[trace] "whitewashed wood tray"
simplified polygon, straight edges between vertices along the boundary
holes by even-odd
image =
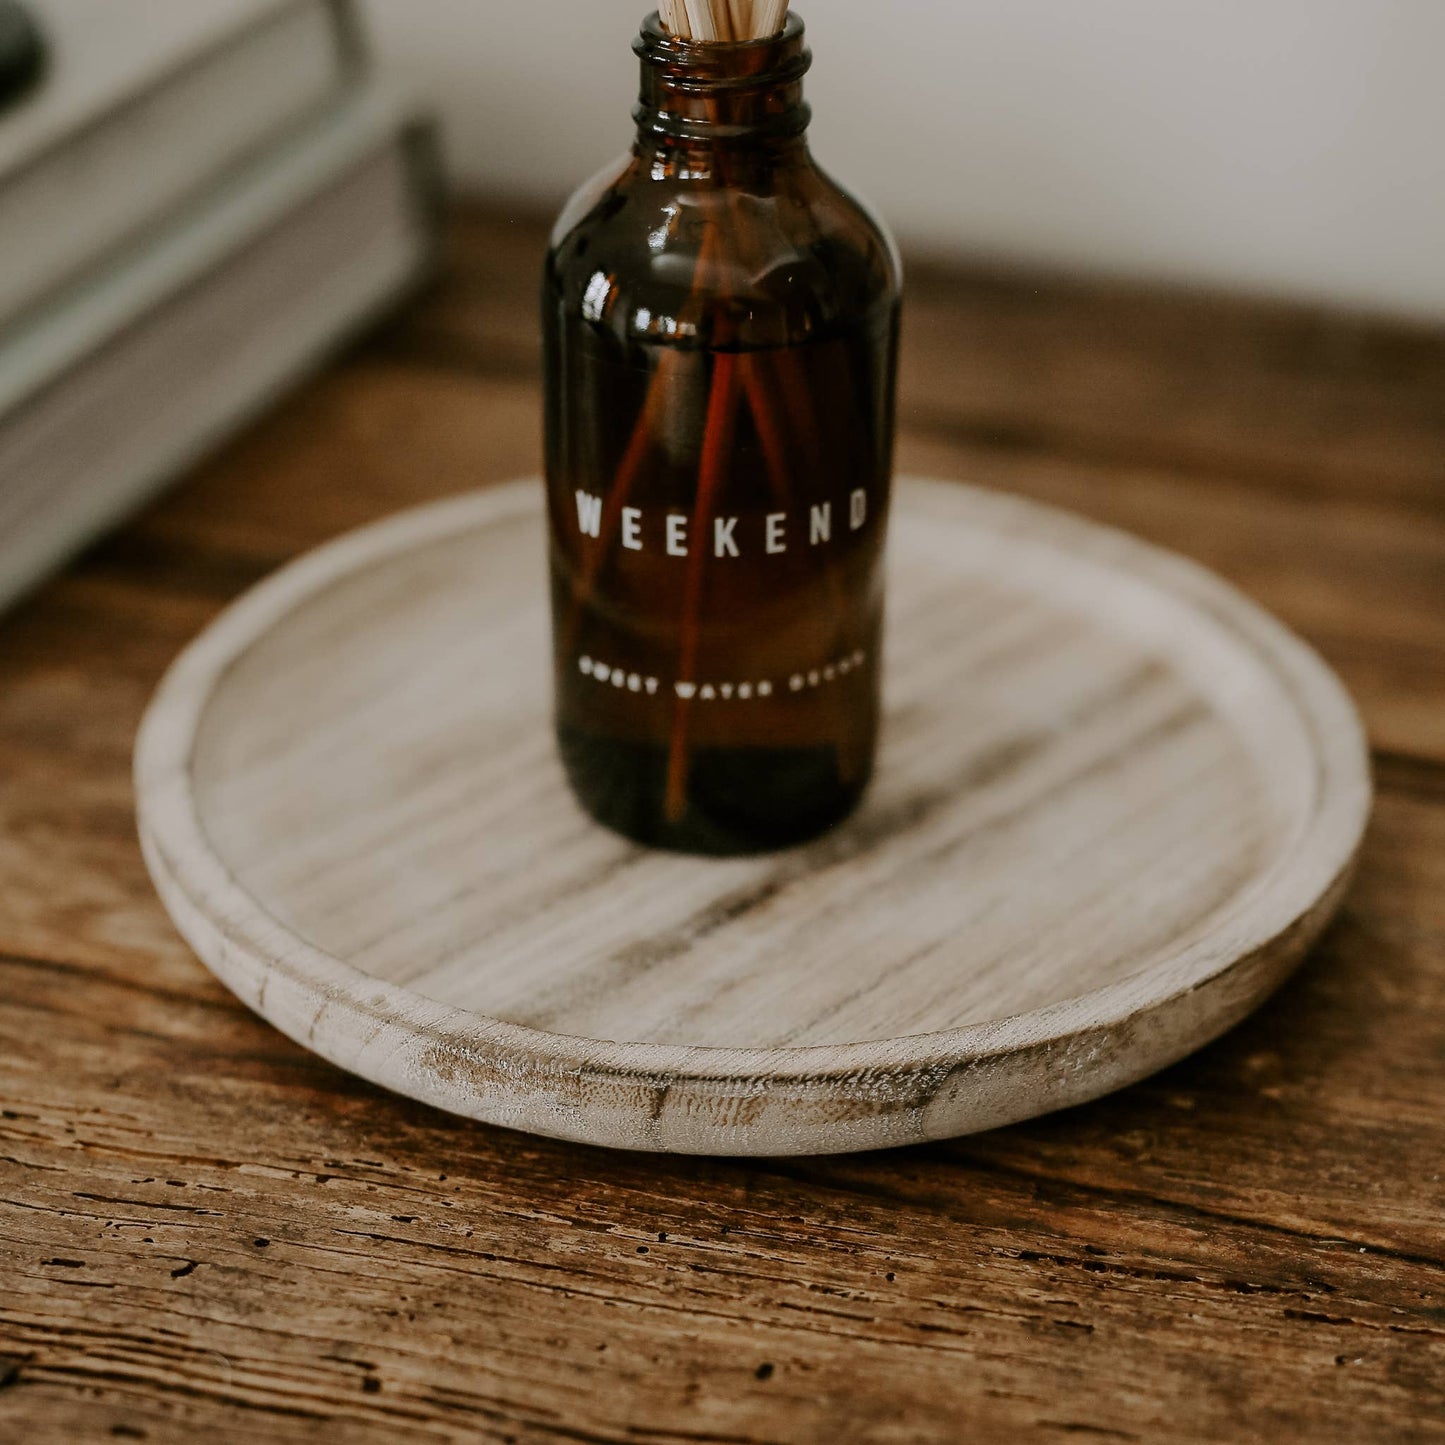
[[[698,860],[640,851],[588,822],[570,798],[551,744],[541,488],[533,481],[446,501],[352,535],[301,560],[239,601],[182,656],[157,694],[137,747],[141,838],[160,895],[200,958],[246,1003],[298,1042],[370,1081],[477,1120],[606,1146],[747,1156],[854,1151],[961,1135],[1096,1098],[1176,1061],[1237,1023],[1297,965],[1338,905],[1367,822],[1372,789],[1362,728],[1342,686],[1308,647],[1212,575],[1129,537],[1027,502],[936,482],[901,485],[893,537],[887,733],[878,781],[857,818],[810,848],[759,860]]]

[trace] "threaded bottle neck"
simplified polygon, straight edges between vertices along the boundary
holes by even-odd
[[[791,14],[784,30],[769,39],[738,43],[699,42],[671,36],[655,13],[648,19],[634,47],[642,62],[641,98],[635,114],[641,136],[707,144],[775,140],[800,137],[807,129],[812,114],[804,98],[803,80],[812,63],[801,18]]]

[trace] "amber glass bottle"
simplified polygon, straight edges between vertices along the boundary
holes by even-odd
[[[546,431],[559,742],[570,780],[583,805],[600,821],[642,843],[701,853],[757,852],[802,841],[838,822],[856,806],[872,770],[879,720],[884,551],[890,498],[900,279],[896,250],[878,222],[819,169],[808,150],[802,82],[811,60],[797,16],[777,38],[733,45],[674,39],[653,16],[637,44],[644,79],[632,154],[573,198],[557,224],[545,271]]]

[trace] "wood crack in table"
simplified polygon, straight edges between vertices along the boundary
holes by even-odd
[[[539,443],[532,287],[542,229],[477,210],[453,223],[447,280],[161,502],[0,624],[0,1438],[19,1441],[168,1440],[855,1440],[1420,1441],[1445,1439],[1445,343],[1439,332],[1249,302],[915,266],[906,351],[900,465],[1062,504],[1202,560],[1282,617],[1323,651],[1354,691],[1372,733],[1381,797],[1358,883],[1317,957],[1253,1020],[1197,1057],[1115,1098],[1034,1124],[948,1145],[834,1160],[738,1164],[606,1154],[470,1125],[374,1091],[302,1052],[240,1008],[194,961],[155,900],[135,840],[128,765],[140,710],[177,650],[246,586],[315,543],[409,505],[535,470]]]

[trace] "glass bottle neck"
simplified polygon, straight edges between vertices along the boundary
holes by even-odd
[[[812,62],[801,18],[791,14],[784,30],[774,38],[746,43],[703,43],[680,39],[667,32],[655,14],[646,23],[634,48],[642,61],[641,97],[635,116],[638,124],[640,149],[659,150],[682,145],[707,148],[788,150],[800,148],[812,114],[804,98],[803,80]]]

